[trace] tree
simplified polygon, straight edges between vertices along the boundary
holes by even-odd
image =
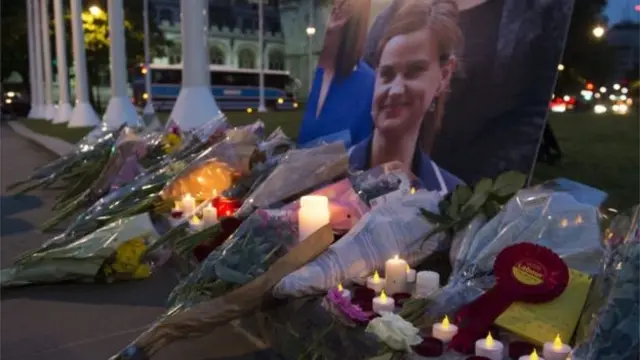
[[[597,38],[593,35],[593,27],[606,24],[602,14],[604,8],[607,4],[607,0],[575,0],[574,7],[562,60],[565,70],[559,75],[557,86],[558,92],[573,92],[584,88],[585,81],[601,84],[607,81],[611,67],[613,54],[612,50],[608,45],[605,37]]]
[[[14,71],[20,73],[27,83],[29,79],[28,58],[28,41],[26,7],[26,1],[1,1],[1,37],[0,50],[2,54],[2,65],[0,69],[0,75],[3,80]],[[98,6],[102,9],[107,10],[106,0],[99,0],[87,5],[83,15],[83,26],[85,34],[85,41],[89,84],[100,84],[100,78],[108,69],[109,61],[108,20],[106,12],[93,16],[88,10],[89,6]],[[127,55],[127,64],[130,68],[144,60],[143,47],[143,0],[129,0],[124,2],[126,47]],[[155,22],[150,21],[150,45],[152,56],[162,56],[168,44],[165,40],[164,35]],[[66,22],[65,31],[67,56],[69,68],[73,65],[69,1],[64,1]],[[52,59],[56,59],[55,36],[53,20],[53,11],[52,6],[49,12],[51,16],[50,28]],[[155,17],[155,10],[151,3],[149,11],[151,20]],[[55,65],[52,70],[57,71]]]

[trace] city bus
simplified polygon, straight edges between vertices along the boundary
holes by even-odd
[[[239,69],[216,65],[210,65],[211,90],[221,110],[236,110],[251,111],[257,109],[259,105],[259,71],[255,69]],[[142,65],[137,67],[133,82],[133,100],[135,105],[143,107],[149,95],[145,92],[144,77],[147,71],[151,70],[151,95],[155,111],[171,111],[179,93],[182,81],[182,64],[164,65],[152,64],[148,70]],[[264,70],[264,87],[265,105],[272,110],[293,110],[298,108],[298,104],[293,94],[300,82],[291,77],[287,71],[269,70]]]

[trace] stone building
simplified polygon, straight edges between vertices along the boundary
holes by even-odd
[[[325,21],[329,13],[328,0],[264,0],[264,64],[266,69],[289,71],[301,84],[297,95],[305,98],[308,88],[309,66],[315,67],[317,56],[321,47]],[[257,68],[260,51],[258,43],[258,6],[256,0],[209,0],[209,55],[210,63],[238,68]],[[180,19],[180,0],[150,0],[155,9],[157,23],[173,46],[167,52],[168,56],[163,58],[154,58],[153,62],[159,64],[179,64],[181,60]],[[316,34],[310,39],[305,31],[311,22],[316,29]],[[313,14],[314,21],[310,22],[311,7],[314,3]],[[309,59],[309,48],[311,42],[312,55]]]

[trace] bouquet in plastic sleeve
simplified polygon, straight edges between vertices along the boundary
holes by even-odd
[[[572,359],[585,360],[607,360],[636,358],[640,352],[640,341],[638,321],[640,314],[640,228],[639,224],[640,208],[637,206],[630,210],[615,217],[610,226],[605,232],[606,255],[602,264],[602,272],[595,280],[581,319],[576,336],[576,347],[572,355]]]
[[[250,214],[255,208],[267,208],[280,205],[294,199],[301,194],[307,193],[322,185],[344,176],[348,170],[348,154],[342,144],[330,144],[309,149],[288,151],[279,162],[278,166],[271,173],[247,198],[238,214]]]
[[[143,279],[150,276],[153,263],[142,261],[141,256],[144,251],[158,236],[148,214],[141,214],[135,216],[119,220],[101,228],[95,232],[62,246],[37,251],[27,258],[15,263],[13,267],[3,269],[0,273],[2,287],[24,286],[25,285],[55,283],[67,281],[86,282],[110,282],[116,280]]]
[[[563,266],[571,270],[571,280],[580,280],[580,291],[586,295],[590,281],[590,277],[600,272],[599,265],[603,252],[600,228],[600,213],[596,207],[579,202],[570,193],[556,192],[541,188],[522,190],[508,202],[501,212],[482,227],[472,226],[466,234],[471,236],[463,236],[455,248],[458,253],[452,256],[455,261],[453,273],[448,283],[430,302],[424,314],[413,319],[420,327],[429,326],[447,315],[456,321],[463,332],[466,321],[474,321],[467,316],[479,315],[466,313],[463,309],[488,291],[496,286],[495,266],[497,257],[510,258],[501,254],[508,248],[512,248],[516,245],[526,244],[520,255],[527,255],[524,250],[548,254],[548,258],[557,258]],[[576,311],[566,311],[575,318],[567,322],[575,321],[572,329],[565,329],[569,334],[563,334],[564,339],[571,338],[579,312],[578,304],[571,304]],[[518,335],[534,342],[539,341],[540,334],[523,334]],[[499,317],[496,323],[505,328],[504,323],[513,322],[513,319],[504,317],[502,322]],[[454,342],[452,346],[464,352],[468,345]],[[483,333],[476,336],[486,336],[487,329],[469,329]],[[551,324],[545,324],[544,329],[557,329]],[[556,333],[547,336],[551,338],[544,341],[552,341]],[[515,325],[507,330],[516,332]],[[536,319],[544,322],[550,319]],[[497,319],[491,319],[490,324]]]
[[[154,325],[114,358],[119,359],[130,359],[149,358],[167,344],[180,339],[206,335],[213,329],[274,303],[271,290],[280,279],[313,259],[328,248],[333,239],[329,226],[325,226],[302,241],[299,240],[295,213],[290,211],[261,209],[249,216],[223,245],[210,254],[200,267],[176,287],[171,296],[174,306]]]
[[[118,136],[126,128],[124,126],[115,131],[105,131],[100,137],[90,144],[84,143],[77,145],[72,152],[58,159],[35,170],[31,176],[24,180],[9,185],[6,189],[11,190],[22,187],[19,193],[26,193],[42,187],[49,186],[59,181],[65,181],[74,184],[88,171],[96,167],[96,162],[101,163],[107,158]]]

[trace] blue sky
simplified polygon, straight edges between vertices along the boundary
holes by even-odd
[[[612,25],[626,18],[631,20],[640,21],[640,13],[635,11],[634,10],[635,5],[640,4],[640,0],[609,0],[607,8],[605,10],[605,14],[609,19],[609,24]],[[575,6],[579,6],[579,1],[577,0]]]

